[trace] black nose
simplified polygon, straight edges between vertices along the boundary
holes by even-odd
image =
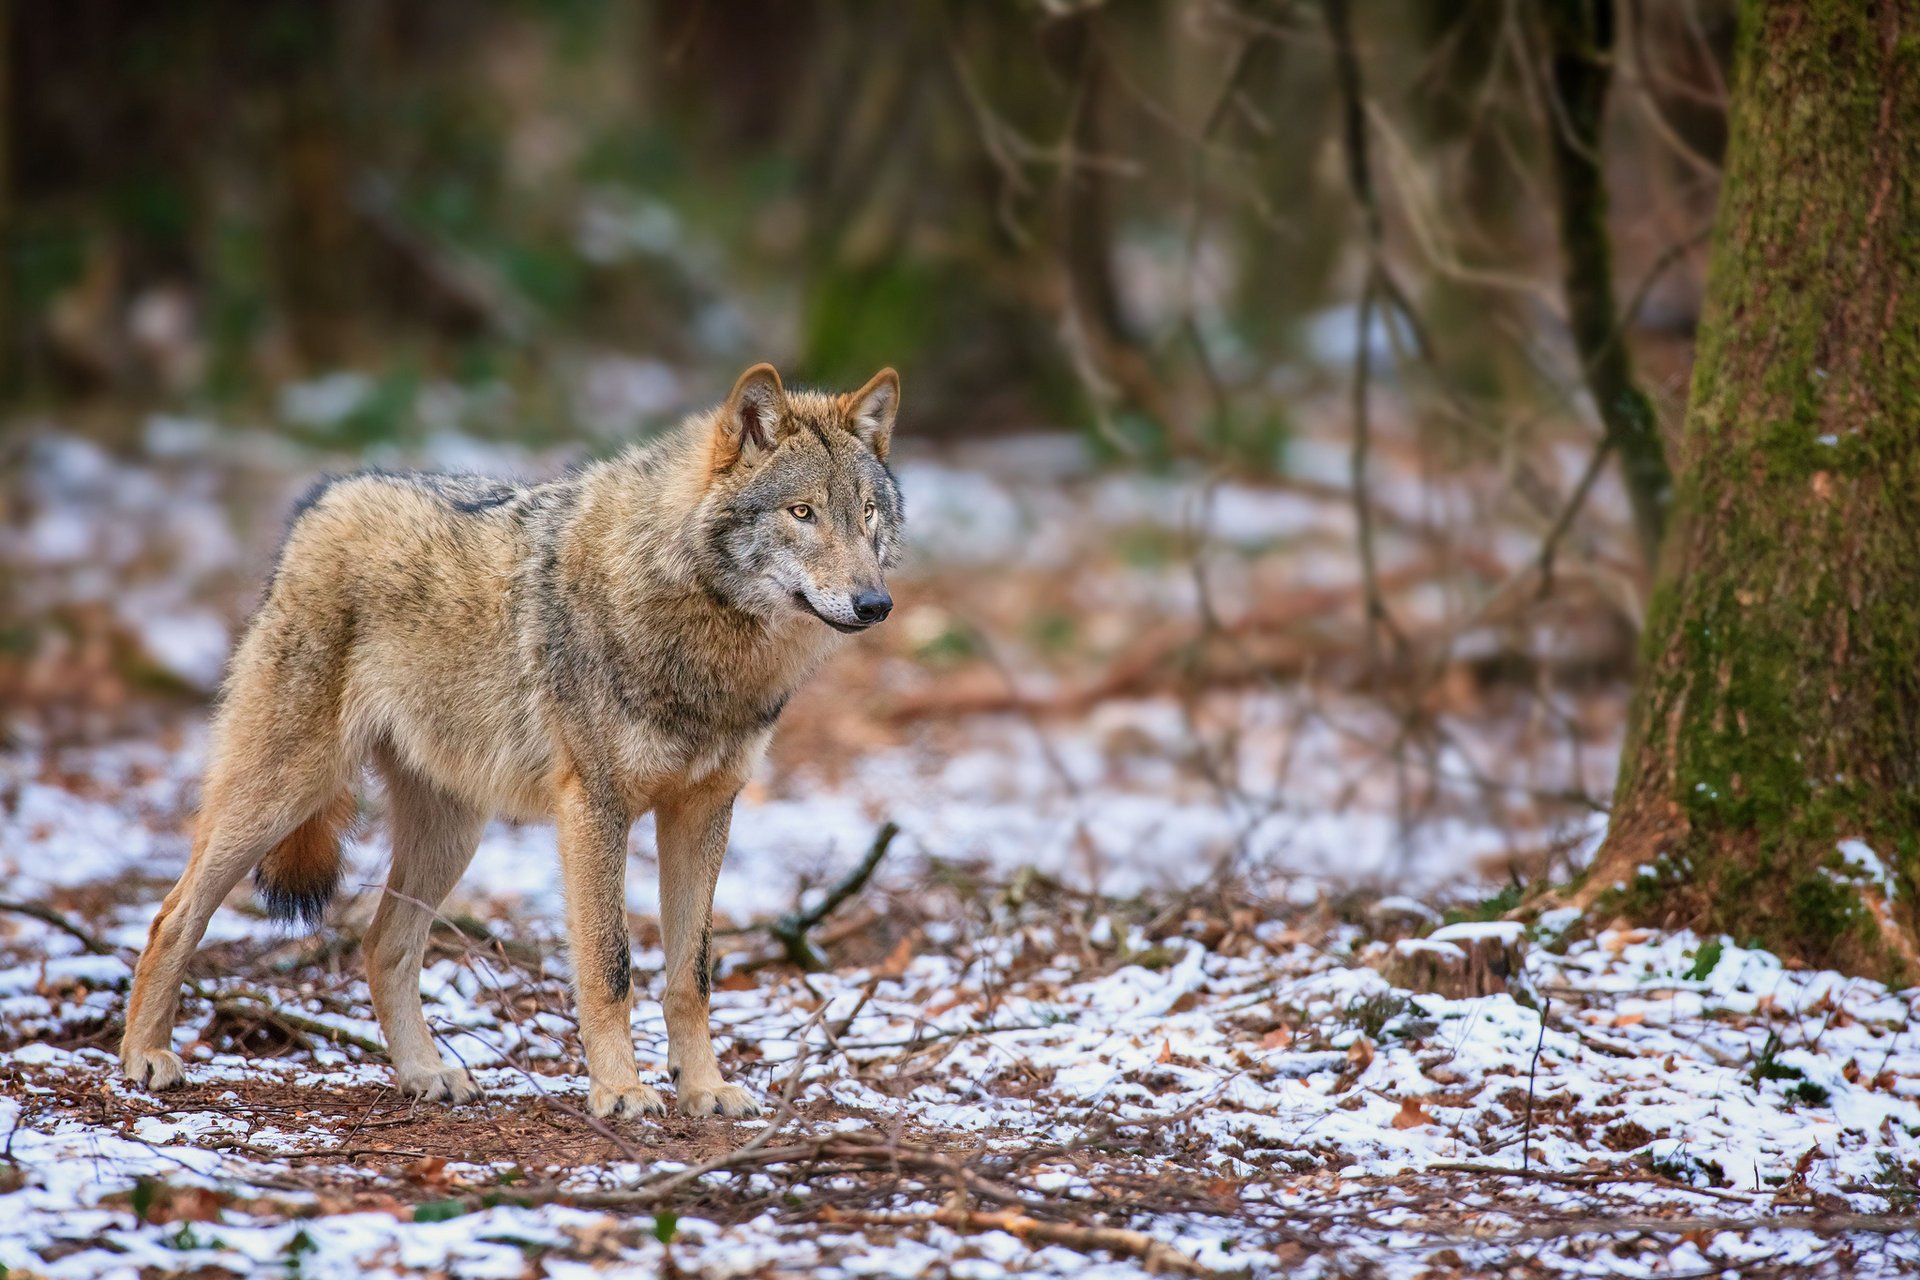
[[[871,624],[879,622],[889,615],[893,603],[889,594],[882,590],[871,590],[861,592],[853,596],[851,602],[853,612],[857,620],[863,624]]]

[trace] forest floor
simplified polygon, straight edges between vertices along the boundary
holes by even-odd
[[[6,1275],[564,1276],[609,1271],[702,1275],[1910,1275],[1920,1264],[1920,1048],[1913,995],[1682,932],[1621,931],[1565,911],[1504,923],[1518,884],[1576,873],[1603,825],[1631,648],[1631,570],[1612,561],[1620,501],[1603,486],[1564,548],[1552,598],[1516,591],[1541,541],[1498,477],[1428,475],[1415,448],[1384,441],[1376,494],[1388,677],[1369,661],[1343,455],[1304,429],[1286,485],[1111,473],[1071,440],[1029,436],[901,459],[917,551],[893,623],[851,646],[790,710],[768,768],[742,798],[720,891],[714,1019],[725,1068],[765,1101],[764,1117],[597,1123],[586,1114],[550,829],[495,825],[436,931],[423,986],[435,1034],[488,1090],[467,1107],[408,1102],[392,1092],[357,953],[385,858],[377,791],[329,928],[290,938],[238,892],[208,932],[176,1036],[191,1083],[158,1097],[120,1083],[111,1057],[135,949],[185,854],[209,690],[294,490],[327,461],[257,438],[161,419],[118,452],[47,433],[24,449],[3,548],[22,610],[59,639],[3,669],[10,717],[0,776],[0,1257]],[[629,880],[643,1076],[666,1089],[651,826],[638,825]],[[870,882],[813,929],[825,972],[787,965],[767,926],[846,875],[888,821],[902,831]],[[414,452],[440,464],[536,472],[558,464],[447,435]]]

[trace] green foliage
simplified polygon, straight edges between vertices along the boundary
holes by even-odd
[[[1717,967],[1724,953],[1724,945],[1722,940],[1716,937],[1709,940],[1700,947],[1695,955],[1693,964],[1683,976],[1694,981],[1706,981]]]
[[[130,1208],[139,1221],[146,1222],[156,1202],[163,1184],[152,1178],[144,1176],[136,1179],[129,1197]]]
[[[223,1249],[228,1246],[220,1236],[210,1236],[202,1239],[195,1229],[195,1224],[190,1221],[181,1221],[175,1230],[162,1235],[161,1242],[165,1247],[178,1251],[190,1251],[206,1249]]]
[[[979,655],[979,644],[973,633],[963,626],[947,626],[919,645],[915,651],[916,659],[933,667],[948,667],[957,665]]]
[[[1679,1148],[1664,1157],[1647,1152],[1648,1167],[1654,1172],[1675,1182],[1690,1186],[1700,1183],[1714,1187],[1726,1187],[1729,1181],[1722,1164],[1693,1155],[1684,1148]]]
[[[1756,1088],[1762,1081],[1797,1080],[1804,1078],[1804,1073],[1789,1065],[1778,1062],[1777,1056],[1783,1047],[1776,1034],[1770,1031],[1761,1051],[1749,1071],[1749,1080]]]
[[[412,1220],[417,1223],[426,1223],[446,1221],[462,1216],[466,1211],[466,1207],[460,1200],[448,1199],[437,1201],[424,1202],[414,1206]]]
[[[1873,920],[1856,890],[1838,881],[1821,868],[1815,868],[1796,879],[1789,893],[1789,906],[1793,927],[1799,937],[1832,943],[1851,935],[1870,942],[1874,928]]]
[[[1889,1209],[1901,1213],[1912,1213],[1920,1204],[1920,1181],[1913,1168],[1902,1163],[1890,1153],[1882,1152],[1877,1155],[1879,1167],[1871,1181],[1874,1186],[1887,1200]]]
[[[1807,1105],[1820,1106],[1827,1105],[1830,1100],[1830,1091],[1825,1087],[1804,1079],[1789,1086],[1784,1092],[1788,1098]]]
[[[679,1216],[671,1211],[663,1211],[655,1215],[652,1227],[652,1233],[657,1240],[664,1245],[670,1245],[676,1236]]]
[[[1058,656],[1072,651],[1078,637],[1078,624],[1073,614],[1052,610],[1043,610],[1030,618],[1026,629],[1029,642],[1043,654]]]
[[[305,1255],[318,1251],[318,1244],[303,1226],[296,1229],[283,1249],[284,1264],[289,1277],[297,1277],[302,1274]]]
[[[1524,887],[1517,883],[1509,883],[1501,888],[1497,893],[1472,906],[1448,908],[1443,914],[1443,922],[1447,924],[1467,922],[1484,922],[1502,919],[1519,905],[1524,895]]]
[[[820,273],[809,293],[802,361],[808,377],[825,384],[858,383],[877,369],[897,360],[902,350],[921,350],[931,341],[945,291],[939,273],[919,263],[896,263],[856,270],[829,269]]]
[[[1346,1007],[1345,1016],[1347,1023],[1359,1029],[1371,1039],[1378,1040],[1386,1033],[1389,1025],[1404,1015],[1416,1011],[1416,1006],[1406,997],[1393,992],[1386,992],[1354,1000]]]
[[[1804,1071],[1777,1060],[1782,1046],[1776,1034],[1769,1032],[1768,1039],[1749,1072],[1749,1083],[1757,1089],[1765,1081],[1790,1082],[1782,1092],[1786,1098],[1799,1103],[1818,1106],[1826,1105],[1830,1099],[1830,1091],[1825,1087],[1806,1079]]]
[[[1227,463],[1260,474],[1280,473],[1286,469],[1287,452],[1296,433],[1292,418],[1273,402],[1264,400],[1257,408],[1242,408],[1230,403],[1210,416],[1204,427],[1203,438],[1209,449]]]

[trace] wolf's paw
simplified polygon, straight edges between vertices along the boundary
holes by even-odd
[[[760,1115],[760,1106],[751,1093],[738,1086],[722,1084],[707,1088],[684,1088],[679,1092],[678,1109],[682,1114],[690,1116],[720,1115],[730,1117],[746,1117]]]
[[[129,1050],[123,1054],[121,1069],[123,1077],[133,1085],[156,1091],[170,1089],[181,1085],[186,1081],[183,1065],[178,1055],[169,1049],[152,1050]]]
[[[649,1086],[639,1084],[622,1087],[614,1087],[592,1082],[589,1093],[589,1109],[596,1118],[659,1116],[665,1115],[665,1106],[659,1094]]]
[[[398,1090],[402,1095],[427,1101],[445,1101],[455,1105],[465,1104],[479,1097],[482,1091],[471,1079],[466,1070],[442,1064],[430,1068],[402,1069],[396,1072]]]

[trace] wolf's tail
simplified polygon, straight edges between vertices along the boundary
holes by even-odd
[[[280,841],[255,869],[254,880],[268,915],[275,920],[300,924],[309,929],[316,927],[339,885],[343,867],[341,841],[357,815],[357,804],[351,791],[343,789]]]

